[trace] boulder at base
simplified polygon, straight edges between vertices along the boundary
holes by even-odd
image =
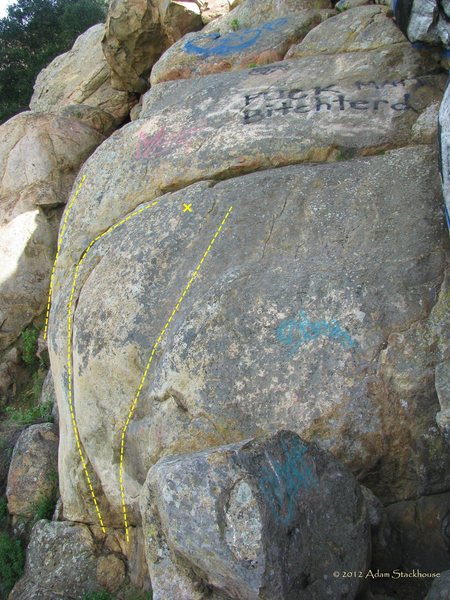
[[[8,501],[8,510],[11,515],[22,516],[32,518],[40,502],[51,500],[55,496],[57,483],[57,470],[58,436],[54,425],[50,423],[44,423],[30,426],[22,432],[15,446],[9,470],[6,494]]]
[[[64,522],[50,522],[43,520],[37,522],[32,531],[29,545],[27,551],[25,570],[24,576],[16,585],[9,596],[9,600],[54,600],[58,598],[79,599],[84,593],[93,592],[99,592],[101,588],[96,579],[97,569],[97,562],[95,545],[88,527],[84,525]]]
[[[293,432],[283,431],[273,436],[239,443],[194,454],[175,456],[161,460],[150,470],[141,497],[141,509],[147,546],[147,556],[155,600],[171,598],[204,598],[199,593],[203,583],[225,594],[227,598],[245,600],[304,597],[313,600],[355,598],[363,580],[356,578],[333,577],[333,572],[352,571],[365,572],[370,562],[369,520],[361,489],[353,476],[328,453],[311,444],[306,444]]]

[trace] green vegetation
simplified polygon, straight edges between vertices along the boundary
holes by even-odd
[[[0,20],[0,123],[17,113],[27,109],[33,90],[33,84],[38,73],[58,55],[68,50],[79,35],[95,24],[104,21],[106,10],[106,0],[18,0],[17,3],[8,7],[8,16]]]
[[[58,472],[52,469],[46,476],[47,480],[52,486],[52,490],[50,494],[46,496],[42,496],[32,505],[33,517],[33,524],[42,519],[51,520],[55,510],[58,494]]]
[[[85,594],[82,596],[82,600],[114,600],[113,596],[106,591],[102,591],[98,592],[94,592]]]
[[[240,28],[241,27],[239,22],[238,19],[233,19],[231,22],[231,29],[234,31],[238,31]]]
[[[7,501],[5,497],[1,497],[3,498],[0,498],[0,522],[1,522],[7,518],[8,514],[7,505]]]
[[[37,347],[40,330],[34,324],[23,331],[21,336],[22,354],[22,362],[27,368],[30,377],[26,386],[13,400],[10,405],[4,408],[4,412],[7,426],[16,425],[28,425],[39,422],[52,422],[52,402],[40,403],[43,385],[48,369],[48,355],[44,358],[37,356]]]
[[[52,403],[44,403],[34,407],[24,408],[6,407],[5,411],[7,415],[7,420],[8,424],[29,425],[41,422],[52,422]]]
[[[37,342],[39,335],[39,330],[34,326],[30,326],[22,332],[21,339],[22,337],[22,359],[26,366],[31,369],[35,369],[38,363],[38,359],[36,355],[37,347]]]
[[[54,495],[47,497],[43,497],[33,504],[32,508],[33,512],[33,524],[42,519],[51,520],[54,513],[56,503]]]
[[[10,424],[29,425],[38,422],[52,422],[52,402],[39,403],[43,384],[46,374],[42,369],[32,375],[31,383],[21,394],[18,401],[17,406],[9,406],[4,409],[7,416],[7,420]]]
[[[99,592],[93,592],[85,594],[82,596],[81,600],[114,600],[114,598],[111,594],[106,591],[101,591]],[[152,593],[150,592],[145,593],[137,592],[131,592],[126,595],[126,600],[152,600]]]
[[[21,576],[23,572],[25,557],[24,550],[20,541],[12,539],[7,533],[0,531],[0,594],[6,597],[16,582]]]
[[[153,597],[152,592],[140,593],[142,592],[130,592],[130,593],[126,595],[126,600],[152,600]]]
[[[355,148],[339,148],[336,153],[336,160],[339,161],[345,160],[349,160],[353,158],[357,155],[357,149]]]

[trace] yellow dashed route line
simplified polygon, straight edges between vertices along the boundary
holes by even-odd
[[[88,254],[96,242],[105,236],[124,224],[133,217],[158,204],[158,200],[135,211],[93,239],[84,251],[75,269],[70,296],[68,304],[68,324],[67,347],[68,379],[68,400],[72,423],[78,451],[83,467],[84,472],[96,511],[99,523],[104,534],[106,531],[101,513],[96,496],[94,491],[81,445],[78,428],[76,422],[73,404],[72,375],[72,343],[71,343],[73,324],[73,303],[79,271]]]
[[[120,490],[121,494],[123,515],[126,537],[126,541],[129,542],[129,537],[127,513],[125,498],[125,493],[123,481],[123,467],[124,459],[125,437],[127,429],[132,418],[143,387],[151,364],[153,360],[157,349],[170,324],[174,317],[193,282],[197,276],[200,269],[227,220],[233,209],[231,205],[228,211],[222,221],[205,252],[178,300],[170,316],[164,326],[152,349],[150,357],[147,363],[137,391],[131,406],[124,426],[122,431],[121,440],[119,474]]]
[[[45,342],[47,337],[49,317],[52,296],[53,290],[53,282],[56,269],[56,265],[58,260],[64,234],[67,227],[67,222],[69,214],[74,203],[77,197],[86,178],[86,175],[84,175],[78,187],[65,212],[63,223],[60,234],[58,240],[56,255],[53,265],[51,274],[48,297],[43,338]]]

